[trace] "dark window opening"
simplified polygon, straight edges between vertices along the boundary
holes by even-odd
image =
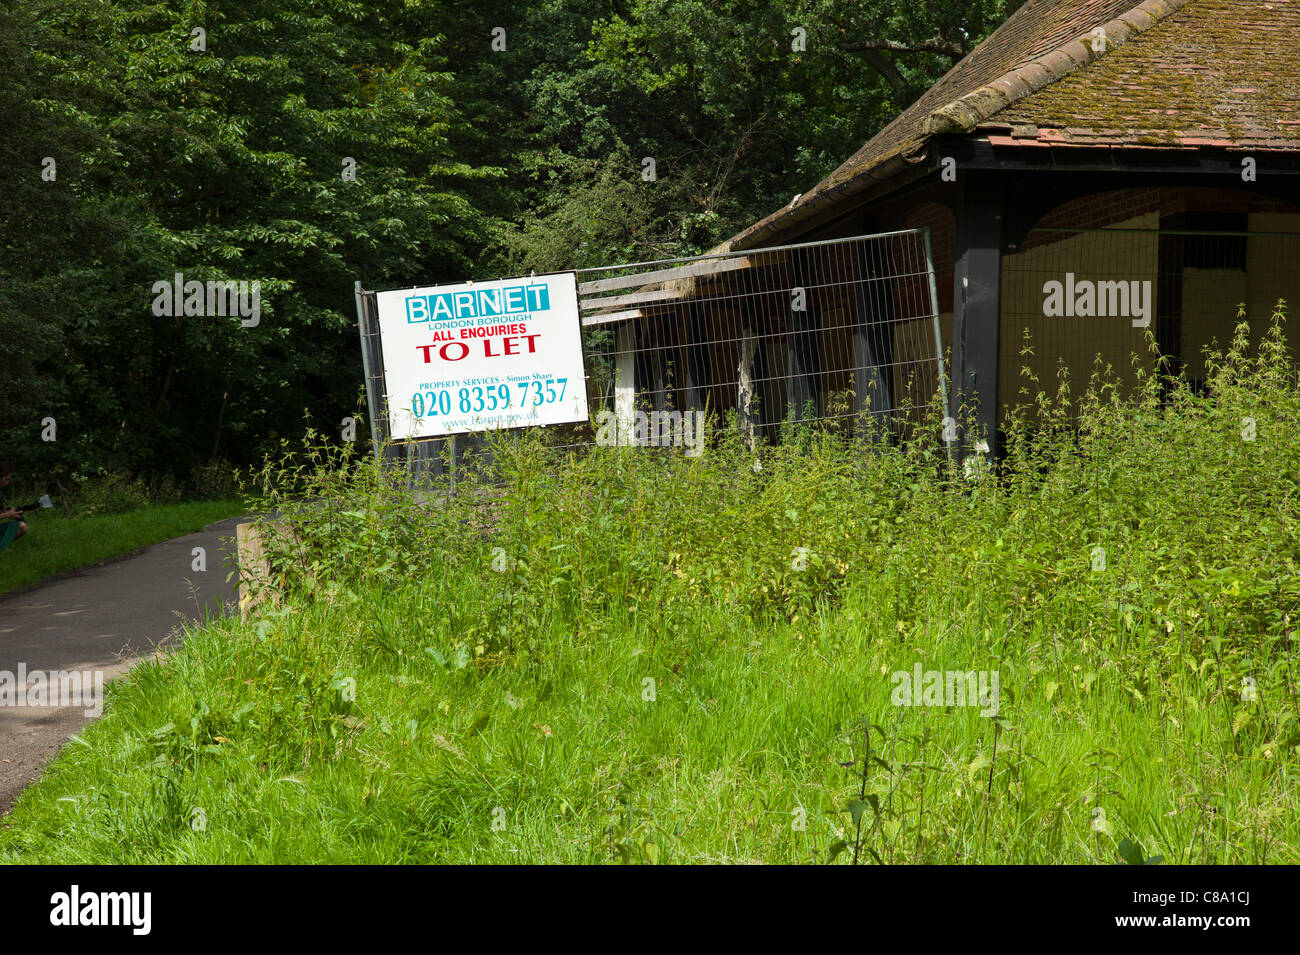
[[[1222,269],[1246,269],[1247,236],[1243,235],[1190,235],[1185,237],[1183,266],[1187,268]],[[1185,229],[1200,232],[1234,232],[1245,233],[1249,227],[1246,213],[1190,212],[1185,215]]]

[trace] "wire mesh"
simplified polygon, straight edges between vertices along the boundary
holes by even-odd
[[[754,445],[779,442],[790,428],[815,427],[847,434],[870,432],[903,442],[915,428],[947,413],[947,390],[928,229],[916,230],[584,270],[577,272],[590,422],[546,428],[548,442],[557,448],[580,448],[603,443],[686,446],[692,439],[691,428],[706,441],[723,429],[735,428]],[[373,433],[386,439],[386,419],[374,401],[386,401],[373,292],[359,305]],[[460,465],[486,448],[481,435],[458,436],[451,456],[442,438],[405,442],[409,473],[441,473],[447,457]]]
[[[901,438],[929,415],[943,378],[932,270],[924,229],[688,259],[586,270],[580,274],[582,320],[587,333],[589,405],[609,409],[624,423],[637,413],[706,413],[712,430],[732,419],[756,441],[778,442],[783,425],[795,423],[850,431],[868,415],[883,420],[884,430]]]
[[[1300,292],[1300,235],[1280,232],[1138,228],[1051,228],[1033,229],[1018,252],[1003,257],[998,400],[1004,415],[1011,406],[1030,403],[1037,389],[1054,393],[1063,369],[1077,401],[1096,368],[1109,368],[1122,396],[1135,386],[1137,378],[1133,355],[1143,372],[1185,373],[1194,389],[1204,389],[1204,348],[1229,344],[1244,308],[1253,343],[1262,337],[1279,299],[1292,303]],[[1153,354],[1147,340],[1148,329],[1154,337],[1157,354]]]

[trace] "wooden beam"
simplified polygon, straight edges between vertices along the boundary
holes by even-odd
[[[608,313],[603,313],[582,317],[582,325],[586,327],[610,323],[621,322],[645,317],[645,313],[640,309],[627,310]]]
[[[580,304],[583,309],[613,309],[653,302],[685,298],[685,291],[681,289],[663,289],[649,292],[639,292],[622,295],[598,297],[587,297],[580,300]]]
[[[642,287],[656,283],[698,277],[708,277],[712,275],[774,264],[785,259],[784,253],[767,253],[732,257],[723,259],[702,261],[679,267],[625,275],[579,284],[579,293],[584,296],[625,288]]]
[[[624,435],[630,435],[634,421],[636,400],[635,362],[636,334],[635,325],[622,325],[616,331],[616,372],[614,408],[620,437]]]
[[[953,332],[955,404],[954,413],[970,404],[978,404],[975,423],[980,438],[987,440],[993,461],[999,454],[998,427],[999,341],[1001,325],[1000,307],[1003,194],[1003,181],[996,173],[964,173],[960,215],[957,222],[954,280],[954,328]],[[968,452],[975,440],[971,435],[963,435],[963,445]]]
[[[760,411],[756,404],[757,390],[754,372],[759,344],[759,340],[753,329],[747,325],[742,330],[739,342],[738,385],[737,406],[742,437],[751,452],[755,451],[757,440],[757,430],[761,422]]]

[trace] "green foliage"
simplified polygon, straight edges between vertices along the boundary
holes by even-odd
[[[137,478],[132,479],[120,474],[105,474],[97,479],[85,479],[77,483],[75,493],[79,512],[87,517],[99,514],[116,514],[144,508],[149,502],[149,492],[143,481]]]
[[[701,457],[630,447],[565,451],[532,434],[495,442],[491,457],[446,486],[410,494],[405,479],[314,437],[302,452],[287,447],[258,474],[252,506],[281,511],[284,547],[273,550],[279,602],[267,600],[247,622],[219,621],[111,691],[105,716],[21,799],[0,835],[0,856],[15,861],[685,861],[1082,863],[1297,862],[1300,820],[1289,793],[1300,752],[1295,622],[1300,614],[1297,511],[1300,397],[1279,320],[1253,352],[1243,324],[1226,354],[1212,358],[1208,395],[1155,379],[1129,400],[1099,374],[1079,401],[1042,395],[1040,419],[1013,422],[1004,466],[964,474],[928,436],[905,448],[796,431],[783,447],[749,452],[725,421]],[[962,704],[898,705],[896,674],[924,670],[1000,673],[996,714]],[[207,815],[206,831],[180,825],[197,806]]]
[[[324,430],[355,412],[360,365],[354,329],[352,282],[381,287],[696,254],[781,205],[831,171],[995,25],[1012,5],[1001,0],[902,7],[794,0],[761,6],[681,0],[575,0],[324,3],[319,0],[224,0],[200,5],[132,0],[4,0],[0,5],[0,109],[8,120],[0,158],[14,179],[0,200],[0,429],[21,478],[53,482],[73,473],[122,472],[154,481],[223,459],[250,465],[307,421]],[[154,315],[152,286],[180,272],[188,280],[261,282],[261,324],[247,329],[235,317]],[[57,421],[58,441],[39,440],[45,418]],[[57,162],[56,179],[41,178],[46,156]],[[656,179],[641,178],[646,157],[656,160]],[[505,29],[506,49],[492,49],[495,28]],[[806,49],[793,50],[795,27],[806,32]],[[342,176],[348,158],[356,161],[355,182]]]
[[[508,274],[535,270],[542,273],[599,266],[646,257],[655,258],[700,251],[684,241],[680,219],[667,209],[689,207],[693,199],[680,181],[663,184],[643,182],[639,176],[640,163],[624,148],[601,160],[563,159],[550,174],[556,189],[534,209],[527,212],[518,226],[504,227],[499,236],[501,271]]]
[[[470,269],[472,247],[486,239],[486,220],[459,191],[467,181],[490,174],[457,160],[448,137],[460,121],[436,38],[402,3],[325,5],[309,0],[189,5],[79,2],[28,5],[8,23],[22,69],[7,77],[23,137],[8,168],[20,170],[21,189],[11,195],[0,283],[18,352],[4,384],[29,396],[0,404],[15,463],[25,473],[111,470],[184,473],[225,453],[243,463],[301,424],[302,409],[336,423],[355,406],[357,358],[351,280],[456,275]],[[238,317],[154,315],[154,282],[169,282],[178,271],[188,280],[241,280],[261,282],[261,323],[245,328]],[[45,154],[58,160],[56,181],[41,181],[38,160]],[[58,441],[37,439],[45,416],[58,420]],[[206,29],[206,49],[193,49],[193,27]],[[355,180],[344,177],[349,158],[356,161]],[[32,223],[52,221],[62,228],[32,229]]]

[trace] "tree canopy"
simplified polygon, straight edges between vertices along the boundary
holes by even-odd
[[[1015,0],[893,4],[790,0],[759,4],[730,0],[402,0],[218,0],[210,2],[107,0],[0,0],[0,112],[7,117],[0,158],[13,175],[0,197],[0,430],[0,454],[31,475],[85,474],[104,469],[179,477],[210,461],[249,463],[309,422],[330,430],[356,409],[362,382],[351,285],[378,287],[581,267],[702,251],[777,207],[827,174],[1006,17]],[[261,319],[156,313],[153,287],[179,273],[187,280],[258,281]]]

